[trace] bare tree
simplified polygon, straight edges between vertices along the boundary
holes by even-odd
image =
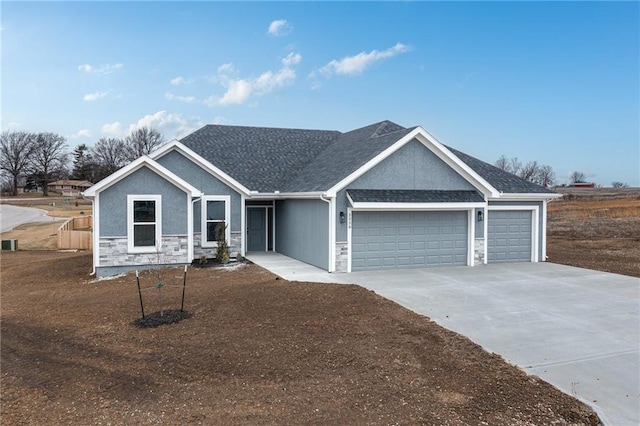
[[[111,174],[126,164],[127,160],[125,143],[122,139],[114,138],[101,138],[91,150],[91,154],[97,166],[95,178],[98,181]]]
[[[537,174],[534,179],[534,182],[541,186],[545,187],[549,187],[554,185],[555,181],[555,173],[551,166],[547,165],[543,165],[538,168]]]
[[[571,183],[580,183],[585,182],[586,178],[586,177],[585,173],[577,171],[573,171],[569,176]]]
[[[518,174],[518,176],[525,180],[535,182],[536,178],[539,171],[539,166],[537,161],[529,161],[526,165],[522,166]]]
[[[47,132],[48,133],[40,133],[35,136],[34,149],[31,162],[33,173],[39,176],[42,182],[43,188],[43,195],[48,196],[48,184],[55,172],[65,172],[67,159],[68,155],[66,141],[64,137],[56,134]]]
[[[498,159],[498,160],[493,164],[500,169],[505,171],[509,171],[509,160],[505,155],[501,155]]]
[[[623,182],[615,181],[610,185],[614,188],[627,188],[628,186],[628,184]]]
[[[26,132],[18,131],[4,131],[0,137],[0,169],[8,174],[12,180],[12,195],[18,196],[18,178],[27,171],[31,161],[31,156],[33,152],[34,148],[32,135]]]
[[[143,155],[147,155],[155,149],[162,145],[165,141],[163,135],[158,131],[150,127],[143,127],[132,131],[124,140],[127,160],[132,161]]]

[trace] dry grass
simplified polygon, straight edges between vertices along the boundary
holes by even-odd
[[[640,218],[640,199],[624,198],[622,199],[577,199],[556,201],[549,204],[549,214],[558,219],[568,220],[571,219],[578,220],[601,219]]]
[[[31,223],[18,226],[11,231],[0,234],[2,239],[18,239],[18,250],[57,250],[57,234],[59,227],[65,222],[61,221],[51,222],[45,222]]]

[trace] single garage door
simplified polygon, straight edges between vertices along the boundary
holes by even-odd
[[[354,212],[352,218],[352,271],[365,270],[460,265],[467,265],[467,211],[456,211],[454,212]]]
[[[530,262],[532,258],[532,211],[528,210],[489,210],[488,215],[488,263],[513,262]]]

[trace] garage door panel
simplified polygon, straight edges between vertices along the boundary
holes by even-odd
[[[448,265],[466,265],[468,240],[467,225],[467,211],[459,212],[354,212],[352,223],[352,270],[409,267],[422,267]],[[382,228],[381,232],[370,232],[370,229]]]
[[[531,261],[532,256],[532,222],[533,212],[530,210],[514,210],[510,211],[494,210],[490,210],[487,217],[488,237],[488,263],[511,262],[526,262]]]

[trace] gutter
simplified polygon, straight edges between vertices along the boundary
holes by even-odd
[[[86,200],[90,201],[92,206],[92,221],[94,217],[95,219],[94,204],[94,199],[92,198],[87,198],[84,194],[84,192],[81,193],[83,199]],[[90,275],[94,275],[96,274],[95,263],[93,257],[94,257],[92,254],[92,270],[90,274]],[[93,249],[95,253],[96,248],[94,246]],[[94,228],[93,225],[92,223],[92,228]]]

